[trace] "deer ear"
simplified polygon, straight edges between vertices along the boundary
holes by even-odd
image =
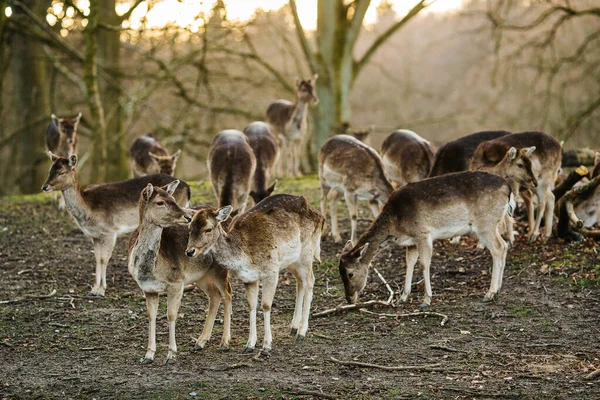
[[[219,222],[223,222],[227,220],[232,212],[233,208],[230,204],[219,209],[217,214],[216,219]]]
[[[54,154],[50,151],[47,152],[47,153],[51,161],[54,162],[60,158],[60,157]]]
[[[150,200],[151,197],[153,193],[154,189],[153,185],[150,183],[148,183],[148,184],[144,190],[142,192],[143,196],[146,201]]]
[[[58,118],[55,114],[51,114],[51,119],[54,125],[58,127],[59,123]]]
[[[311,79],[313,83],[317,81],[316,80],[318,79],[318,74],[314,74]]]
[[[149,150],[148,154],[151,158],[157,161],[158,161],[158,157],[150,151]]]
[[[531,156],[531,155],[536,149],[535,145],[530,147],[526,149],[526,154],[528,157]]]
[[[369,244],[368,242],[360,248],[359,258],[358,256],[357,261],[360,261],[365,255],[369,246]]]
[[[268,187],[267,192],[270,194],[272,194],[275,189],[278,182],[276,179],[270,187]]]
[[[179,186],[180,182],[179,180],[175,180],[168,184],[164,187],[163,188],[168,194],[173,195],[173,194],[177,188]]]
[[[82,115],[81,111],[75,118],[75,124],[78,124],[79,123],[82,116]]]
[[[352,249],[353,247],[352,241],[350,240],[348,240],[344,246],[342,252],[342,253],[346,253]]]
[[[68,158],[68,166],[72,168],[76,166],[78,159],[77,155],[75,153]]]
[[[173,162],[177,162],[177,161],[181,154],[181,149],[179,149],[176,153],[172,155],[172,158],[171,156]]]
[[[510,160],[514,160],[516,158],[517,154],[517,149],[515,147],[511,147],[508,152],[508,155]]]

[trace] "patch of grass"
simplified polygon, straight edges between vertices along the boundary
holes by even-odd
[[[535,309],[527,307],[515,306],[510,306],[509,308],[513,313],[522,317],[528,317],[535,316],[537,313]]]
[[[49,194],[41,192],[41,193],[29,195],[16,195],[4,196],[0,198],[0,211],[5,212],[16,207],[17,209],[24,203],[35,205],[46,205],[51,203],[51,197]]]

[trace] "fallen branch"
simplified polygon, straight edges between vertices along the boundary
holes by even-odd
[[[600,239],[600,230],[596,230],[582,229],[580,232],[583,236],[588,237],[595,239]]]
[[[212,368],[212,370],[217,371],[225,371],[233,369],[249,367],[251,367],[251,365],[247,363],[235,363],[228,365],[226,364]]]
[[[292,394],[301,395],[306,395],[311,396],[328,399],[336,399],[340,398],[339,396],[331,395],[322,393],[318,391],[314,391],[302,389],[290,389],[285,392]]]
[[[313,314],[312,317],[315,318],[327,316],[345,312],[360,309],[365,309],[372,308],[378,305],[384,307],[393,307],[393,304],[380,300],[372,300],[362,303],[350,304],[336,307],[332,309],[328,309],[318,313]]]
[[[412,371],[435,372],[441,372],[446,370],[443,368],[438,368],[442,364],[426,364],[422,365],[402,366],[391,366],[374,364],[354,361],[347,361],[339,360],[333,357],[330,357],[330,360],[335,363],[348,366],[355,366],[362,367],[379,369],[391,371]]]
[[[464,353],[465,351],[453,348],[448,346],[441,345],[437,345],[433,344],[435,345],[430,345],[429,348],[434,349],[436,349],[451,352],[462,352]]]
[[[447,315],[435,312],[425,311],[416,312],[410,313],[392,314],[384,313],[375,313],[367,310],[361,309],[360,311],[364,313],[385,317],[400,318],[412,317],[417,316],[437,316],[442,318],[441,327],[445,325],[449,318]]]
[[[15,299],[0,301],[0,304],[10,304],[28,300],[46,299],[52,297],[57,293],[56,289],[53,289],[53,291],[47,295],[27,295],[23,297]]]
[[[374,272],[378,275],[379,279],[383,282],[387,289],[390,295],[387,301],[388,304],[391,304],[392,301],[394,296],[394,292],[391,288],[390,286],[379,271],[375,268],[374,267]]]
[[[569,199],[565,199],[565,209],[567,213],[567,215],[571,223],[573,224],[573,228],[578,231],[579,230],[583,227],[583,221],[579,219],[577,215],[575,213],[573,204],[571,200]]]
[[[592,380],[597,378],[600,377],[600,369],[597,369],[584,377],[586,378],[584,379],[588,380]]]

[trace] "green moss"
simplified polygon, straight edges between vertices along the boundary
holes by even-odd
[[[537,315],[537,311],[535,309],[527,307],[515,306],[510,306],[509,309],[515,314],[522,317],[529,317]]]

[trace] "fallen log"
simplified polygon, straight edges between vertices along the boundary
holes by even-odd
[[[596,151],[592,149],[588,148],[580,148],[576,149],[566,150],[563,152],[562,163],[562,168],[571,167],[575,167],[581,165],[590,166],[594,165]]]

